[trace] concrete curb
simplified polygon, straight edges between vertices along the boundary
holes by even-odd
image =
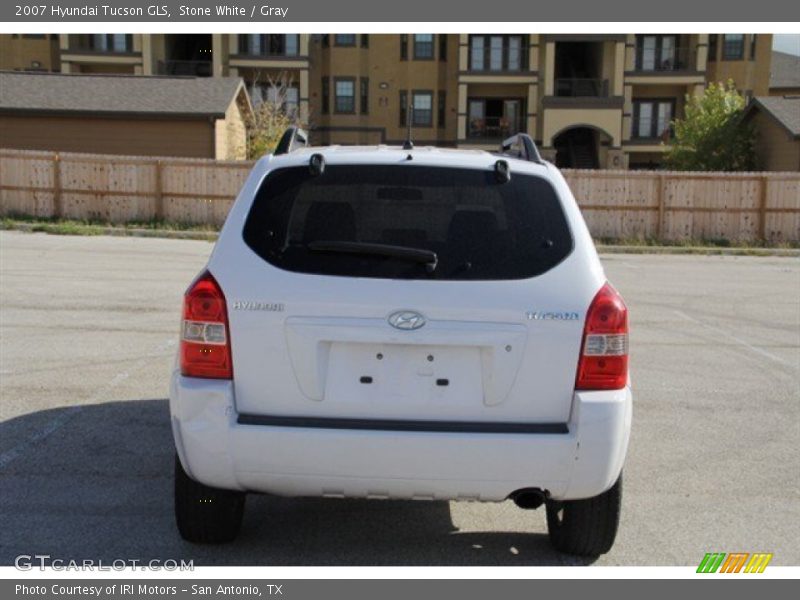
[[[127,237],[152,237],[174,239],[184,239],[214,241],[218,238],[218,233],[210,231],[206,232],[200,231],[162,230],[122,228],[104,228],[102,234],[105,235]]]
[[[737,247],[674,246],[643,246],[621,245],[596,245],[599,254],[658,254],[681,255],[709,255],[732,256],[768,256],[791,257],[800,257],[800,249],[788,248]]]
[[[176,239],[182,239],[215,241],[219,234],[213,231],[169,230],[134,228],[85,226],[91,229],[91,235],[104,235],[122,237],[142,237]],[[83,235],[79,233],[73,234],[65,234],[55,231],[48,231],[48,224],[40,224],[20,222],[15,224],[11,227],[0,227],[1,230],[18,231],[33,233],[45,233],[55,235]]]
[[[749,256],[763,256],[800,257],[800,249],[788,248],[734,247],[678,246],[615,245],[597,244],[597,251],[601,254],[649,254],[694,255]],[[216,241],[219,233],[211,231],[190,231],[111,227],[99,227],[86,226],[92,228],[92,235],[103,235],[125,237],[140,237],[195,240]],[[48,224],[40,224],[20,222],[8,228],[0,226],[0,229],[28,232],[39,232],[57,235],[61,233],[47,231]]]

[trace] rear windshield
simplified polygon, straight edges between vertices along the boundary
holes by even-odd
[[[555,189],[541,177],[513,173],[509,182],[498,184],[493,171],[406,165],[327,165],[322,175],[313,176],[307,166],[278,169],[267,176],[260,187],[244,227],[244,239],[248,246],[263,259],[281,269],[304,273],[343,276],[400,279],[489,280],[530,278],[545,272],[563,260],[572,250],[572,237]]]

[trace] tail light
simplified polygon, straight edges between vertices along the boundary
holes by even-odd
[[[624,388],[628,380],[628,321],[627,308],[621,296],[610,284],[606,283],[595,296],[587,312],[576,383],[576,390],[612,390]]]
[[[204,272],[193,283],[184,296],[180,349],[180,363],[182,375],[193,377],[223,379],[232,379],[232,360],[226,303],[224,295],[217,282],[209,272]]]

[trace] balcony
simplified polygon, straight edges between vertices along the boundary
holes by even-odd
[[[557,78],[555,82],[554,95],[558,97],[567,98],[586,98],[590,97],[599,98],[607,98],[609,95],[609,81],[605,79],[575,78]]]
[[[524,131],[524,125],[521,118],[516,119],[503,117],[486,117],[482,118],[471,118],[469,122],[468,139],[475,140],[502,140],[517,133]]]
[[[677,72],[696,71],[696,52],[694,48],[688,47],[662,48],[658,49],[637,46],[635,56],[635,71],[642,73],[663,73],[667,74]]]
[[[212,74],[212,63],[209,61],[195,60],[163,60],[158,62],[158,75],[183,76],[210,77]]]

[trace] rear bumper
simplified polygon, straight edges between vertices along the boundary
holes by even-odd
[[[518,489],[536,487],[546,490],[556,499],[574,499],[594,496],[608,489],[617,479],[625,458],[630,428],[632,402],[630,388],[607,392],[576,392],[567,432],[507,433],[464,431],[426,431],[355,428],[263,424],[246,419],[242,423],[235,410],[232,382],[188,378],[173,373],[170,397],[171,420],[176,446],[184,468],[196,480],[215,487],[296,496],[502,500]]]

